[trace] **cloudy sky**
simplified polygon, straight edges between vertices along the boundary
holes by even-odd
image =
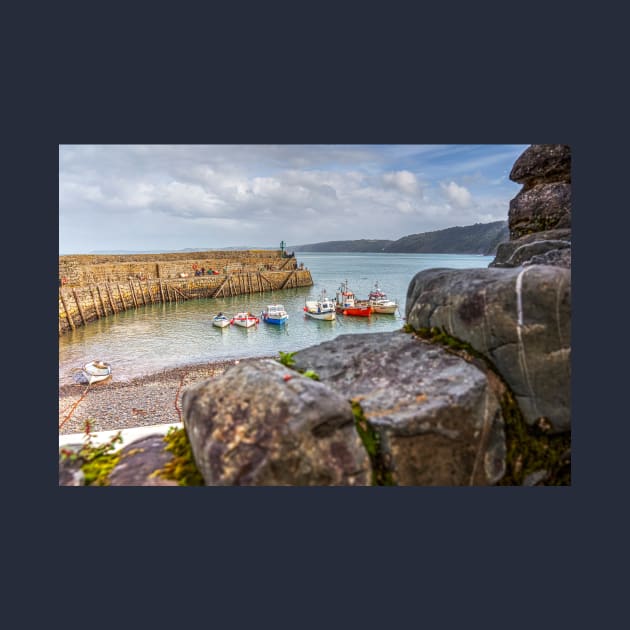
[[[98,251],[150,251],[231,247],[277,247],[282,239],[290,246],[331,240],[374,239],[396,239],[414,233],[507,219],[509,200],[517,194],[521,186],[508,179],[514,161],[530,145],[59,145],[59,251],[60,255]]]

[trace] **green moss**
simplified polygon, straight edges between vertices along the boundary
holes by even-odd
[[[501,405],[505,424],[506,446],[506,473],[497,485],[521,485],[529,474],[539,471],[547,471],[547,476],[541,483],[545,485],[571,485],[570,458],[571,438],[570,433],[550,434],[548,422],[540,421],[537,426],[527,426],[511,391],[507,387],[501,399]]]
[[[109,475],[119,462],[121,455],[120,451],[114,453],[100,454],[86,461],[81,467],[85,477],[85,484],[92,486],[109,486]]]
[[[414,331],[418,337],[433,343],[437,343],[453,351],[463,358],[469,359],[473,357],[482,361],[490,368],[497,372],[493,365],[487,357],[473,348],[470,344],[450,335],[445,328],[432,327],[430,328],[421,328]]]
[[[351,400],[352,410],[355,420],[355,426],[359,436],[369,456],[372,467],[372,485],[379,486],[391,486],[395,485],[391,471],[385,466],[383,454],[381,450],[380,436],[369,424],[358,401],[356,400]]]
[[[164,467],[152,474],[161,476],[164,478],[176,481],[181,486],[204,486],[205,482],[195,463],[190,443],[185,428],[178,428],[172,427],[165,436],[164,440],[167,444],[165,450],[173,454],[173,458],[166,463]]]
[[[312,379],[313,380],[319,381],[320,379],[319,375],[314,371],[309,369],[309,370],[304,371],[303,374],[304,376]]]
[[[474,349],[471,345],[452,336],[443,328],[432,327],[419,329],[414,331],[417,336],[427,341],[440,344],[446,349],[471,362],[484,371],[491,370],[500,381],[502,393],[500,397],[500,404],[505,425],[506,453],[506,473],[497,485],[521,485],[528,474],[543,470],[547,472],[547,476],[541,483],[545,485],[571,485],[570,458],[571,436],[570,432],[555,434],[549,432],[550,424],[542,417],[537,426],[532,427],[526,423],[512,391],[495,366],[486,356]]]
[[[122,442],[121,431],[117,433],[105,443],[94,446],[91,429],[92,421],[88,419],[84,424],[84,441],[79,450],[61,449],[60,454],[62,459],[67,459],[79,464],[84,475],[85,485],[104,486],[109,485],[109,475],[121,458],[121,452],[113,452],[116,444]]]
[[[295,364],[294,356],[296,353],[296,351],[292,352],[285,352],[279,351],[279,357],[278,361],[283,365],[290,367]]]

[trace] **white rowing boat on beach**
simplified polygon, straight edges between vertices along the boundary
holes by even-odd
[[[102,381],[110,377],[112,372],[111,365],[107,363],[97,360],[95,360],[83,365],[82,372],[89,384]]]

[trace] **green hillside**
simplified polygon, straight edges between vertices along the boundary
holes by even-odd
[[[397,253],[445,253],[494,255],[499,243],[509,240],[509,234],[507,221],[499,221],[485,224],[479,223],[469,226],[448,228],[441,230],[409,235],[394,241],[369,239],[338,241],[330,241],[312,244],[289,246],[288,249],[297,252],[374,252]]]

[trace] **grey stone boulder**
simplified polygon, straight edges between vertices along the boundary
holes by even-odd
[[[184,424],[190,441],[195,462],[207,485],[297,485],[301,486],[326,485],[369,485],[371,481],[371,467],[368,455],[356,430],[351,406],[347,399],[323,384],[303,376],[273,360],[261,360],[233,366],[218,378],[202,382],[185,389],[182,396]]]
[[[570,250],[572,242],[563,240],[537,240],[529,243],[522,244],[514,249],[508,259],[503,262],[496,260],[488,266],[499,267],[512,267],[523,266],[529,264],[556,264],[560,266],[570,267],[570,255],[568,259],[569,265],[566,264],[567,260],[560,255],[560,251],[565,249]],[[518,240],[511,243],[517,244]]]
[[[486,485],[496,483],[505,472],[505,441],[502,415],[495,391],[484,373],[475,366],[439,347],[402,332],[345,335],[295,353],[296,369],[316,371],[322,383],[359,404],[368,427],[378,445],[375,458],[382,469],[380,473],[397,485]]]
[[[176,482],[155,474],[167,464],[172,458],[172,454],[165,450],[166,444],[163,435],[150,435],[130,443],[121,449],[121,455],[119,461],[109,474],[109,486],[177,486]]]
[[[555,229],[571,228],[571,184],[564,182],[554,182],[538,184],[530,188],[523,188],[510,202],[508,216],[510,239],[514,240],[528,234]]]
[[[570,270],[554,266],[533,265],[522,268],[504,269],[430,269],[416,274],[409,286],[406,301],[406,320],[415,329],[436,327],[467,343],[490,360],[512,390],[527,423],[533,426],[543,419],[550,424],[553,432],[569,431],[570,427],[571,282]]]
[[[554,249],[532,256],[528,261],[523,262],[523,266],[534,265],[548,265],[562,267],[569,269],[571,268],[571,247],[565,247],[564,248]]]
[[[524,151],[514,163],[509,176],[512,181],[523,184],[527,188],[542,182],[562,181],[571,183],[571,150],[569,145],[555,144],[534,144]]]
[[[527,256],[531,254],[532,258],[540,253],[540,249],[536,252],[536,248],[542,248],[545,252],[555,249],[562,249],[569,248],[571,244],[571,229],[558,229],[533,233],[521,237],[517,239],[503,242],[498,245],[495,258],[489,265],[489,267],[514,267],[522,265],[529,260]],[[552,241],[553,243],[551,247],[540,244],[547,241]],[[537,245],[535,249],[529,249],[529,245]],[[516,255],[517,250],[521,250]]]

